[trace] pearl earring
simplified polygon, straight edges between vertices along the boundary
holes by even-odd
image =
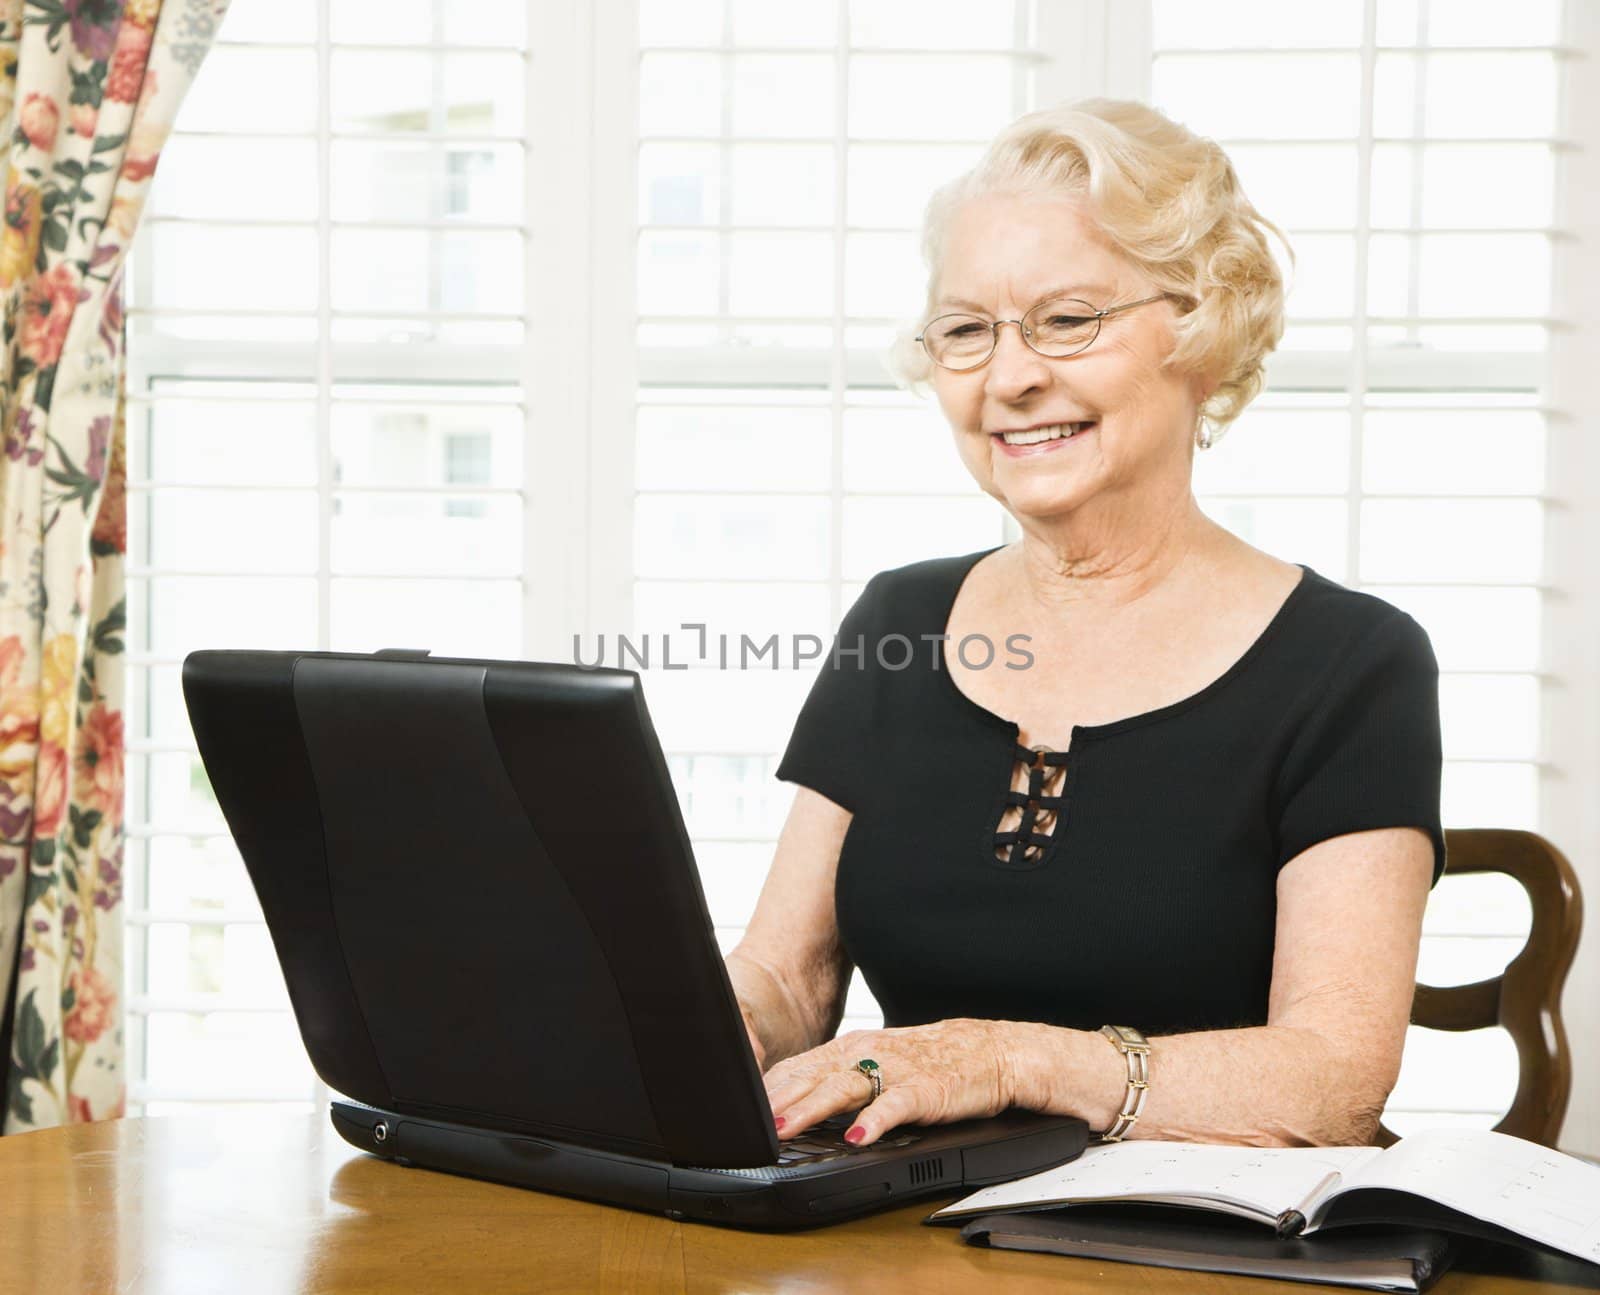
[[[1203,416],[1197,422],[1196,445],[1202,450],[1209,449],[1213,443],[1213,435]]]

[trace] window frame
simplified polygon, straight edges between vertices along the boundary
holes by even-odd
[[[528,0],[529,34],[525,55],[524,346],[384,348],[331,342],[330,245],[331,104],[321,95],[318,122],[318,344],[141,344],[127,355],[131,420],[150,407],[149,383],[165,378],[315,375],[319,486],[318,648],[327,647],[331,582],[327,559],[334,493],[330,428],[334,379],[351,372],[365,380],[490,381],[520,386],[524,418],[522,611],[526,656],[570,660],[575,632],[589,638],[631,623],[636,393],[659,382],[826,383],[832,393],[834,437],[830,596],[835,622],[844,605],[840,531],[845,493],[837,465],[843,398],[848,387],[891,387],[877,352],[846,349],[842,294],[836,293],[832,345],[825,355],[797,352],[772,356],[637,347],[636,339],[638,0],[619,0],[600,21],[583,0]],[[1600,812],[1584,790],[1600,783],[1600,720],[1600,626],[1600,577],[1583,567],[1582,553],[1600,551],[1600,461],[1583,428],[1600,420],[1600,383],[1587,360],[1597,339],[1592,301],[1572,286],[1595,267],[1595,242],[1568,234],[1598,228],[1600,99],[1582,77],[1564,76],[1561,129],[1572,134],[1557,156],[1556,321],[1547,352],[1402,356],[1367,352],[1365,307],[1374,45],[1363,46],[1362,185],[1357,202],[1355,344],[1349,352],[1278,352],[1268,361],[1268,390],[1358,391],[1406,380],[1457,390],[1541,389],[1549,424],[1543,631],[1540,809],[1544,834],[1567,846],[1584,882],[1600,892]],[[1090,94],[1149,100],[1153,65],[1151,5],[1107,0],[1057,0],[1036,9],[1034,99],[1041,104]],[[1581,1074],[1600,1068],[1599,1005],[1600,947],[1589,941],[1568,984],[1568,1023]],[[1350,401],[1352,470],[1347,498],[1351,581],[1360,570],[1362,398]],[[1600,1151],[1600,1094],[1577,1088],[1566,1128],[1575,1145]],[[1582,58],[1600,56],[1600,16],[1568,1],[1563,46]],[[136,299],[151,300],[150,220],[140,227],[130,267]],[[316,49],[319,78],[327,85],[332,50],[329,5],[320,3]],[[172,917],[130,905],[130,923]],[[550,192],[582,195],[580,202],[544,202]],[[841,183],[833,230],[845,227]],[[573,435],[536,436],[548,427],[572,427]],[[561,308],[535,313],[532,303],[548,301]],[[848,23],[847,0],[837,0],[841,24]],[[161,749],[133,738],[129,750]]]

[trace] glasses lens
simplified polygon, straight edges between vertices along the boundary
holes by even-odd
[[[982,361],[990,353],[994,339],[990,325],[984,320],[969,315],[946,315],[933,320],[924,330],[923,336],[930,355],[939,364],[955,369],[965,368]]]
[[[1096,337],[1099,322],[1095,308],[1085,301],[1072,298],[1055,298],[1042,303],[1032,310],[1025,321],[1029,339],[1037,350],[1047,355],[1060,356],[1071,354],[1088,346]]]

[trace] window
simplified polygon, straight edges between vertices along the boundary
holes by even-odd
[[[259,908],[193,749],[179,683],[183,655],[203,646],[355,649],[425,645],[439,651],[517,657],[523,648],[525,378],[526,60],[522,12],[514,5],[464,11],[426,4],[280,4],[240,0],[204,65],[169,143],[130,267],[129,834],[129,1056],[134,1108],[157,1113],[183,1101],[306,1102],[317,1096]]]
[[[1541,609],[1547,415],[1543,386],[1550,331],[1561,11],[1555,0],[1502,8],[1428,3],[1326,3],[1312,11],[1239,1],[1198,6],[1155,0],[1151,102],[1226,147],[1252,200],[1286,230],[1299,258],[1287,334],[1270,367],[1269,388],[1215,450],[1197,459],[1197,492],[1210,514],[1249,540],[1405,608],[1429,631],[1441,666],[1445,826],[1540,828]],[[1414,1028],[1386,1120],[1399,1133],[1424,1124],[1492,1125],[1509,1104],[1518,1076],[1514,1047],[1499,1029],[1449,1036]],[[1435,985],[1461,984],[1495,974],[1522,945],[1530,916],[1522,889],[1503,877],[1446,878],[1429,903],[1418,977]]]
[[[641,0],[638,176],[638,395],[634,461],[633,632],[686,645],[690,669],[646,671],[646,695],[683,799],[719,940],[725,950],[738,941],[757,897],[792,790],[771,776],[816,666],[792,667],[794,635],[828,638],[873,572],[937,552],[966,552],[1002,541],[1004,513],[972,488],[936,409],[893,388],[879,358],[898,321],[920,309],[924,282],[915,233],[929,189],[975,160],[991,133],[1034,102],[1034,70],[1045,60],[1032,3],[910,5],[877,1],[786,8],[742,2],[683,5]],[[841,1029],[881,1025],[881,1014],[857,974]],[[785,660],[739,656],[743,636],[760,645],[776,635]],[[722,640],[744,669],[720,669]],[[684,624],[705,624],[704,656]]]

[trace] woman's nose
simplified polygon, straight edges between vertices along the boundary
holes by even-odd
[[[987,364],[986,385],[991,393],[1002,399],[1012,399],[1034,387],[1043,385],[1049,381],[1049,369],[1044,359],[1024,341],[1020,320],[996,321],[996,346]],[[1016,326],[1014,335],[1007,327],[1012,325]]]

